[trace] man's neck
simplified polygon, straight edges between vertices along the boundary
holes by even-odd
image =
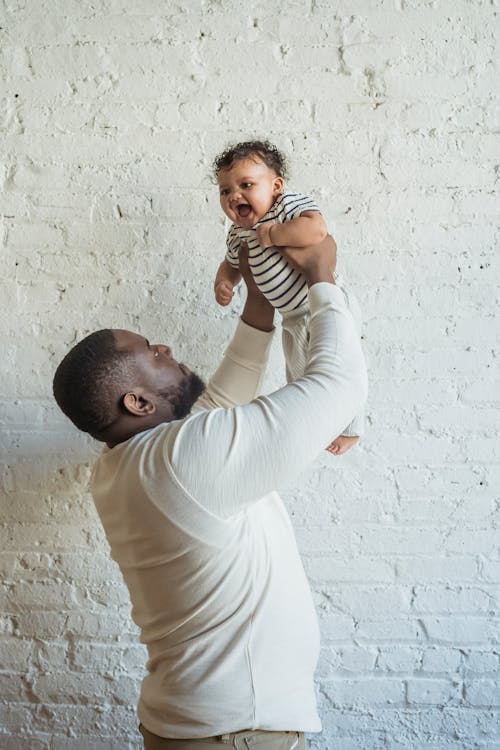
[[[139,423],[125,424],[119,422],[108,429],[97,438],[105,443],[110,449],[132,438],[137,434],[151,429],[168,421],[163,418],[156,418],[152,417],[148,419],[140,420]]]

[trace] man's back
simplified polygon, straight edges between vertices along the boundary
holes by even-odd
[[[115,560],[120,566],[131,595],[133,617],[149,650],[148,675],[143,682],[138,717],[149,730],[160,736],[185,738],[209,736],[249,728],[276,730],[317,731],[321,728],[315,705],[313,675],[318,656],[319,638],[315,612],[288,515],[277,493],[269,494],[227,518],[219,517],[202,505],[181,486],[169,461],[187,421],[207,419],[202,412],[183,421],[160,425],[104,452],[95,468],[92,492]]]

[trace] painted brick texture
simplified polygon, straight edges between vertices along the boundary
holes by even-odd
[[[499,0],[291,0],[284,7],[231,0],[95,0],[1,0],[0,5],[0,212],[2,331],[0,591],[0,746],[6,750],[139,750],[135,704],[146,657],[129,614],[128,599],[86,489],[97,446],[73,430],[51,401],[51,378],[56,365],[71,344],[96,327],[130,328],[172,345],[176,354],[206,375],[214,368],[241,309],[241,295],[224,311],[213,300],[212,279],[224,251],[224,221],[210,176],[211,159],[228,141],[265,134],[290,154],[293,184],[316,197],[338,242],[341,269],[358,295],[364,311],[364,342],[371,378],[367,434],[360,447],[338,460],[324,454],[286,497],[317,604],[324,643],[317,675],[323,734],[308,738],[314,750],[497,750],[500,744],[500,577],[499,318],[498,185],[500,165]],[[267,383],[270,389],[283,383],[283,359],[277,342]]]

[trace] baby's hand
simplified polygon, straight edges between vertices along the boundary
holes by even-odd
[[[215,293],[216,301],[222,306],[227,306],[231,301],[234,294],[234,287],[230,281],[226,280],[222,280],[215,286]]]
[[[256,230],[257,238],[260,246],[264,249],[273,245],[270,237],[271,227],[275,226],[276,222],[266,222],[259,225]]]

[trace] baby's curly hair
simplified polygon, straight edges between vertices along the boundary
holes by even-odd
[[[288,171],[288,167],[286,158],[273,144],[266,140],[252,140],[238,143],[230,146],[214,159],[213,164],[213,174],[216,179],[220,172],[230,168],[235,162],[256,156],[262,160],[270,169],[274,170],[279,177],[286,179]]]

